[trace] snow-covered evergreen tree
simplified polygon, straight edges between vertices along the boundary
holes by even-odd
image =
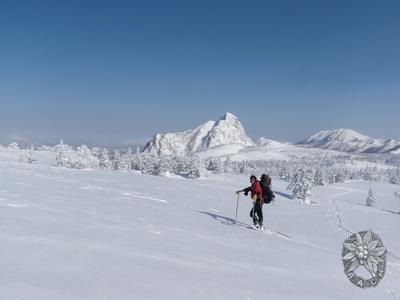
[[[344,174],[344,170],[340,169],[341,170],[337,170],[337,174],[334,175],[334,181],[332,182],[340,183],[345,181],[346,180],[346,176]]]
[[[211,158],[207,160],[206,166],[207,170],[212,171],[219,174],[224,172],[224,165],[221,159],[217,157],[215,158]]]
[[[118,163],[118,170],[127,171],[132,169],[132,153],[131,148],[128,148],[128,151],[122,155],[121,156]]]
[[[36,163],[36,159],[34,157],[34,153],[33,155],[34,149],[32,145],[31,148],[29,150],[25,151],[19,155],[19,162],[30,164]]]
[[[375,206],[376,200],[373,190],[370,188],[368,192],[368,197],[367,197],[365,205],[369,207],[371,207]]]
[[[240,161],[239,169],[239,173],[241,174],[248,175],[252,174],[252,172],[251,168],[248,163],[247,161],[242,161],[241,163]]]
[[[102,154],[103,148],[99,147],[94,147],[90,149],[93,155],[99,159],[100,160]]]
[[[326,185],[328,180],[327,179],[326,177],[320,169],[318,169],[314,174],[313,180],[313,184],[316,186],[322,186]]]
[[[11,143],[8,145],[8,149],[11,150],[19,150],[19,146],[17,142],[12,142],[14,143]]]
[[[67,159],[66,154],[64,149],[58,149],[56,153],[56,164],[57,166],[66,167],[67,165]]]
[[[289,181],[291,180],[291,176],[286,166],[283,166],[280,170],[278,175],[280,180],[285,181]]]
[[[112,164],[111,162],[112,169],[117,170],[118,170],[119,164],[121,157],[121,152],[118,150],[114,150],[114,152],[112,156]]]
[[[291,190],[293,194],[293,198],[301,199],[304,203],[309,204],[311,204],[311,196],[312,180],[311,173],[313,173],[309,170],[306,171],[302,169],[299,169],[293,176],[291,183],[288,186],[288,190]]]
[[[73,168],[81,169],[88,168],[98,168],[99,166],[99,159],[95,156],[93,154],[89,148],[85,145],[83,145],[77,148],[77,156],[74,162],[73,163]]]
[[[112,167],[112,163],[110,157],[110,153],[107,149],[103,148],[100,152],[100,156],[99,161],[100,168],[106,169],[110,169]]]
[[[201,161],[196,157],[191,157],[188,162],[188,167],[187,178],[192,179],[196,179],[201,177],[201,171],[203,168]]]
[[[232,173],[233,168],[232,163],[231,157],[228,155],[224,161],[223,164],[223,172],[228,174]]]
[[[185,157],[178,157],[174,156],[176,157],[172,157],[173,165],[173,169],[172,171],[173,173],[178,175],[185,176],[186,173],[187,175],[187,166],[186,168],[187,162],[187,158]]]
[[[395,170],[391,172],[389,182],[393,184],[400,184],[400,168],[398,167],[397,166],[396,170]]]
[[[153,175],[164,176],[168,174],[169,172],[173,172],[173,166],[172,161],[169,157],[165,156],[159,158],[157,163],[155,163]],[[153,159],[156,160],[156,158]]]
[[[62,140],[60,140],[60,143],[54,147],[54,148],[56,152],[56,163],[58,166],[65,167],[69,167],[69,168],[73,167],[70,156],[69,156],[71,149],[68,145],[64,144]]]
[[[148,155],[145,153],[138,153],[140,154],[133,155],[132,158],[131,162],[131,166],[133,170],[137,170],[142,172],[143,169],[145,164],[144,159],[145,161],[144,156]]]

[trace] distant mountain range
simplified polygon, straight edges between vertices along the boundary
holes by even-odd
[[[321,131],[311,136],[305,140],[295,144],[279,142],[261,137],[256,144],[251,138],[247,135],[244,128],[238,118],[231,113],[227,113],[217,121],[209,121],[201,125],[194,129],[181,132],[156,134],[146,145],[143,151],[153,155],[161,156],[164,155],[184,155],[197,154],[201,156],[219,156],[234,155],[242,157],[248,156],[259,157],[277,156],[281,157],[283,153],[306,153],[307,149],[316,149],[329,150],[352,153],[393,153],[400,154],[400,141],[392,140],[376,139],[368,137],[350,129],[343,129],[327,130]]]
[[[308,147],[326,149],[345,152],[356,153],[396,153],[400,151],[400,142],[392,139],[385,140],[383,139],[375,139],[361,134],[351,129],[337,129],[333,130],[324,130],[317,133],[305,140],[296,144]]]

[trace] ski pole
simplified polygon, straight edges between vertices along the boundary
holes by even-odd
[[[237,203],[236,208],[235,219],[235,223],[237,223],[237,216],[238,212],[239,198],[239,196],[241,195],[237,194]]]

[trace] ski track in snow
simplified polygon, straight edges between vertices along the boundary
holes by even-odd
[[[158,198],[151,195],[141,193],[137,192],[128,191],[124,191],[113,189],[106,188],[99,186],[90,185],[86,185],[80,188],[91,191],[101,191],[115,193],[126,197],[137,198],[145,199],[163,203],[168,203],[168,201],[167,200]]]
[[[348,233],[353,233],[352,231],[347,228],[343,225],[343,221],[342,219],[340,210],[336,202],[335,198],[336,198],[347,195],[353,192],[353,189],[351,188],[347,188],[344,192],[332,195],[329,196],[330,199],[335,211],[336,221],[337,226],[342,230]]]
[[[335,211],[336,221],[337,227],[347,233],[352,234],[356,231],[351,230],[344,226],[342,221],[343,219],[341,215],[341,211],[338,206],[335,199],[339,197],[347,195],[352,193],[355,190],[352,188],[347,188],[331,187],[329,188],[340,189],[346,189],[346,191],[344,192],[332,195],[329,196],[330,199]],[[387,257],[393,258],[393,262],[387,262],[387,266],[392,266],[394,271],[398,272],[400,269],[400,257],[388,249],[387,250]],[[397,293],[392,290],[386,289],[386,292],[397,299],[399,299],[400,298],[397,294]],[[349,202],[352,204],[356,204],[358,203]],[[388,274],[392,272],[388,270]],[[379,210],[384,211],[383,209],[379,209]]]
[[[351,193],[356,189],[352,188],[347,188],[331,187],[329,188],[342,189],[347,189],[345,192],[329,196],[332,200],[332,205],[334,206],[336,218],[336,222],[339,228],[348,233],[352,234],[356,231],[351,230],[344,226],[342,221],[341,212],[336,202],[335,198],[337,198]],[[400,264],[400,257],[397,255],[388,250],[387,251],[387,255],[392,258],[396,261],[396,263]],[[385,211],[387,210],[381,209],[378,210]],[[356,204],[357,203],[349,202],[352,204]]]
[[[395,292],[391,290],[387,289],[385,291],[390,295],[397,299],[400,299],[400,296]]]
[[[259,233],[265,234],[271,236],[288,241],[299,244],[305,245],[313,248],[338,254],[336,250],[318,245],[314,243],[304,240],[298,239],[292,236],[286,234],[279,231],[274,231],[267,228],[263,230],[259,230],[255,229],[249,224],[244,223],[240,222],[234,222],[236,221],[231,222],[221,221],[222,224],[239,227],[240,228],[253,231]]]
[[[304,245],[317,249],[334,253],[338,253],[336,250],[318,245],[314,243],[304,240],[298,239],[280,232],[278,231],[274,231],[266,229],[265,231],[259,231],[262,233],[275,236],[282,239],[290,241],[295,243]]]

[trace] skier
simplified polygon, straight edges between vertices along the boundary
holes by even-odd
[[[251,186],[244,189],[236,192],[238,194],[242,192],[247,196],[249,192],[251,193],[251,197],[253,201],[253,206],[250,212],[250,216],[253,220],[253,228],[257,229],[262,228],[263,218],[262,207],[263,203],[262,190],[259,182],[253,174],[250,178]]]

